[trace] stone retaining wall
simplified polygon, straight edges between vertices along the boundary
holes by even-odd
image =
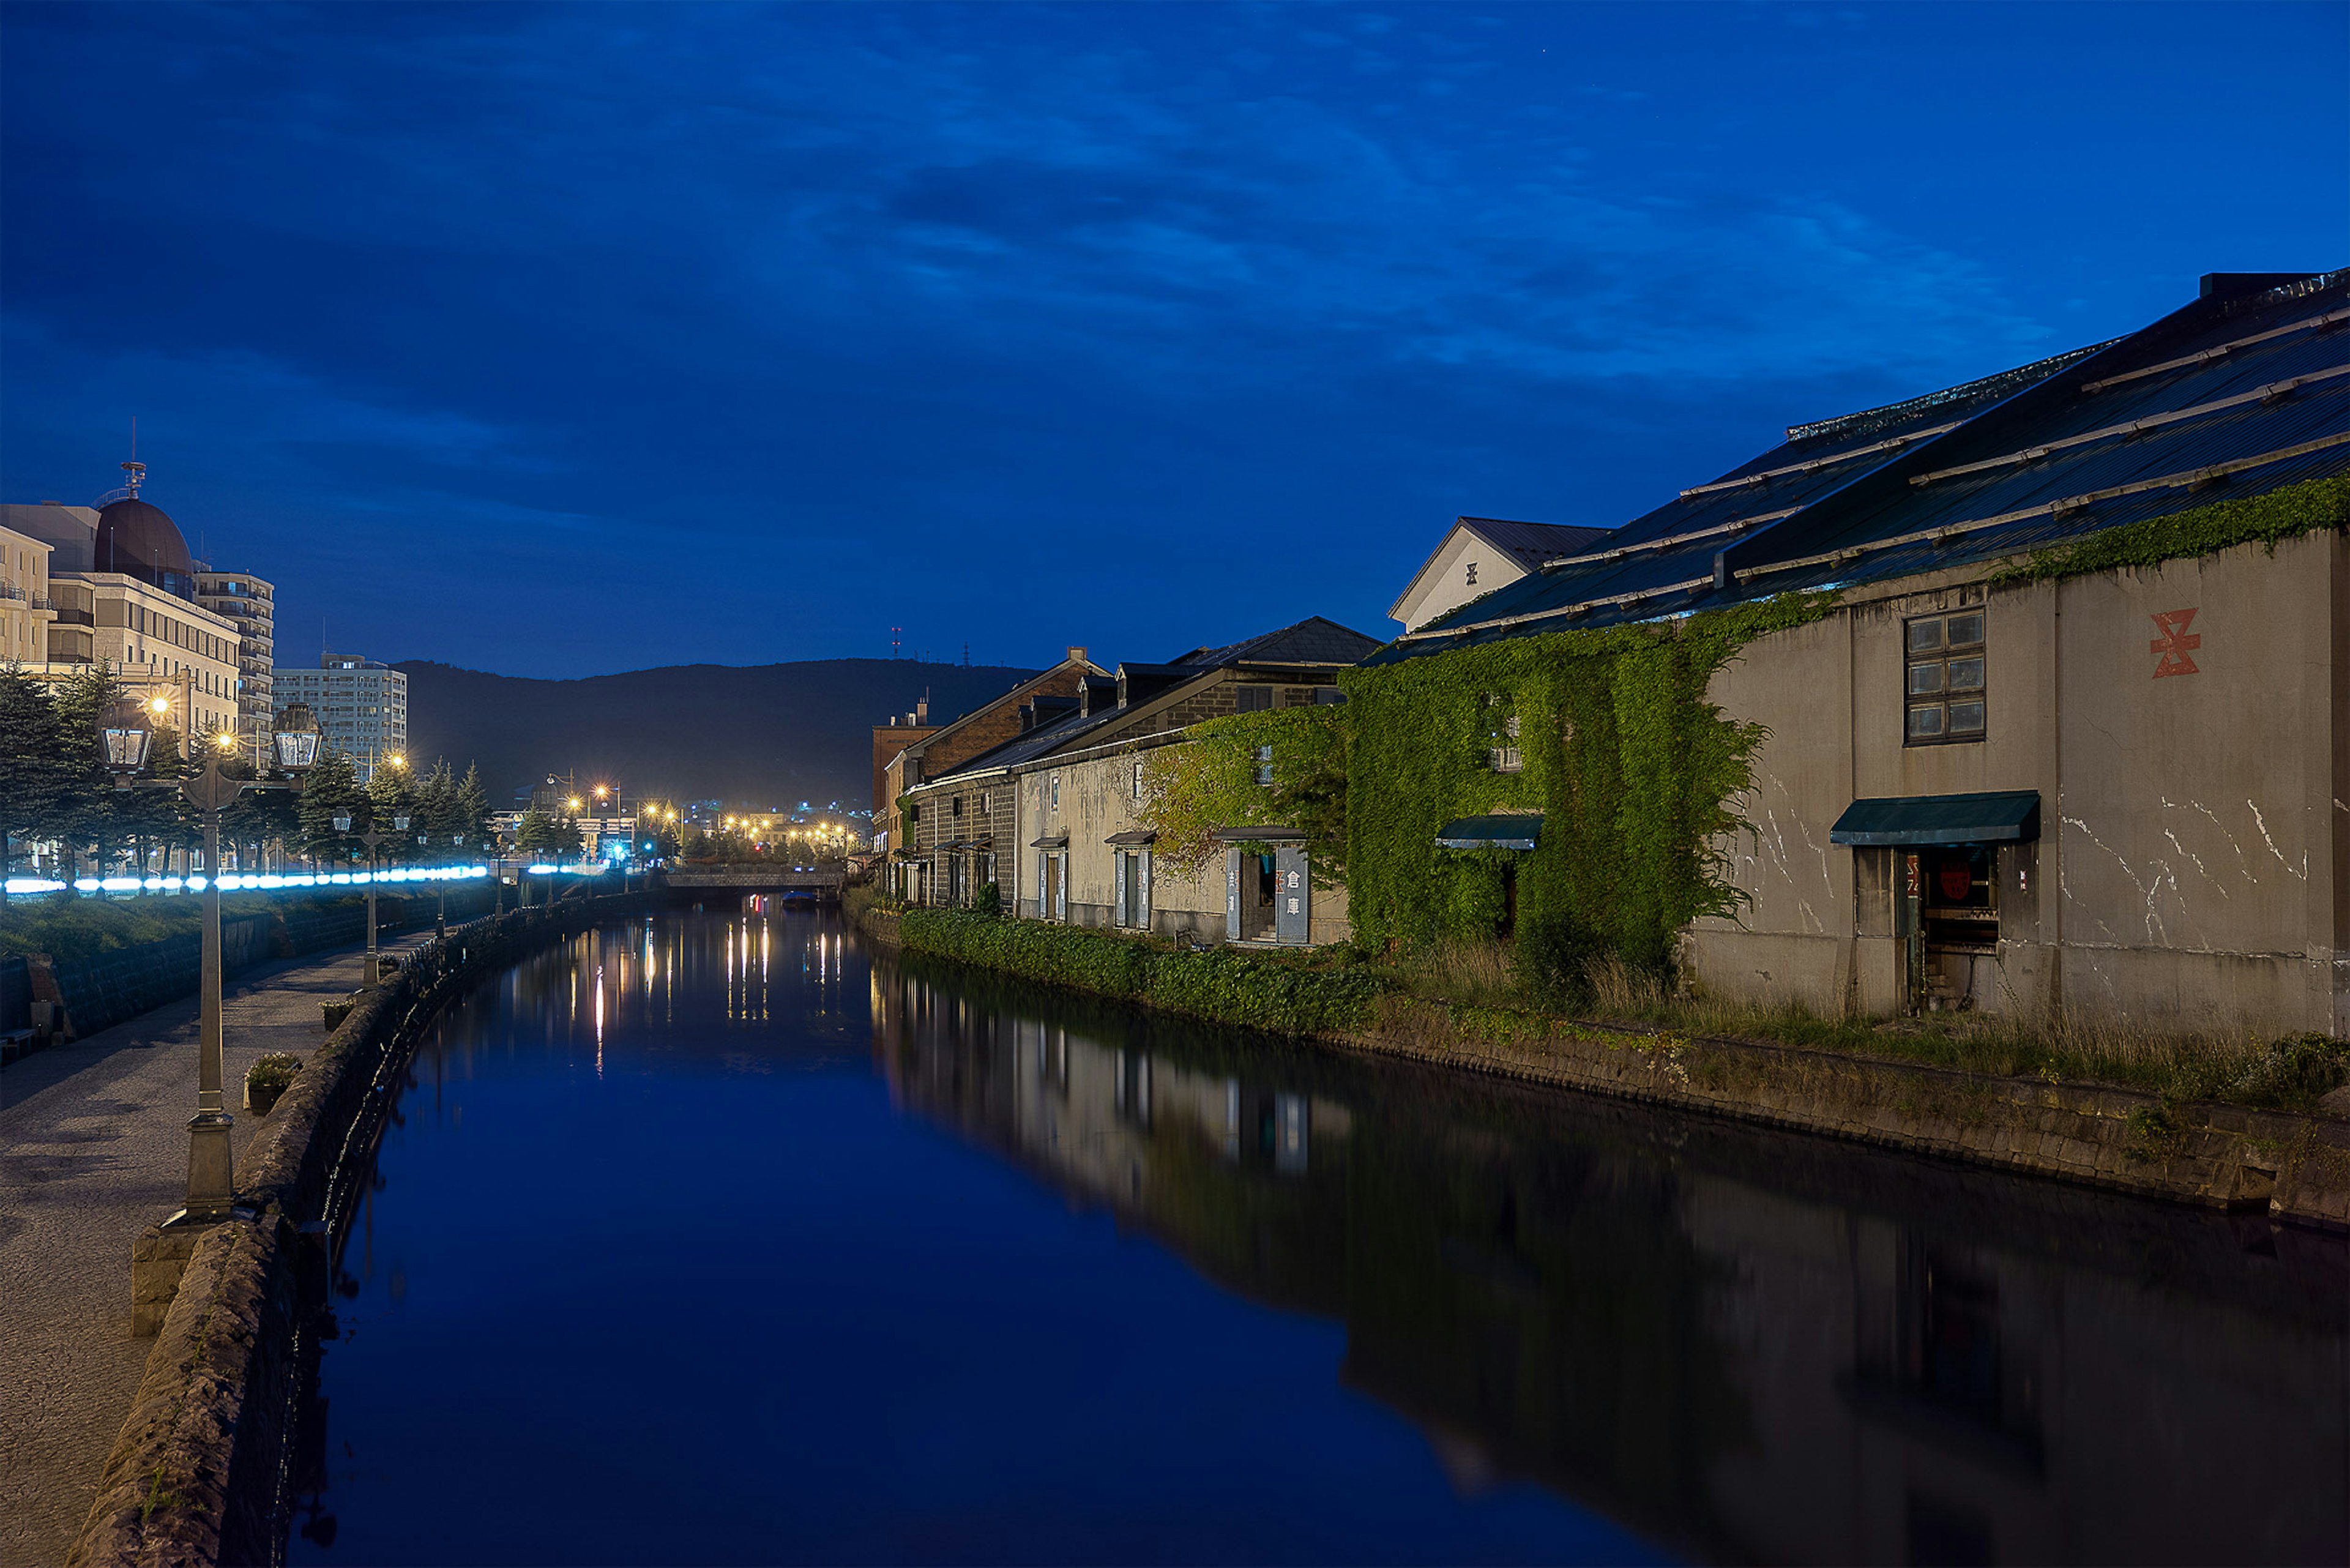
[[[105,1465],[91,1511],[67,1561],[72,1568],[282,1561],[294,1413],[313,1316],[327,1302],[332,1248],[371,1159],[372,1143],[413,1043],[446,1002],[531,950],[646,904],[642,894],[575,899],[475,921],[411,952],[393,982],[365,997],[296,1075],[245,1161],[237,1186],[237,1218],[182,1235],[151,1227],[134,1249],[134,1293],[176,1282],[131,1411]]]
[[[2350,1116],[2257,1110],[2221,1103],[2167,1104],[2152,1094],[2103,1085],[2002,1078],[1879,1057],[1576,1022],[1509,1009],[1471,1008],[1388,996],[1372,1028],[1318,1036],[1337,1046],[1747,1120],[2173,1201],[2265,1212],[2280,1220],[2350,1229]],[[880,947],[901,948],[898,919],[879,909],[864,912],[859,925]]]

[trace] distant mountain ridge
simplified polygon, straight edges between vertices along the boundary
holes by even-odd
[[[608,780],[631,795],[789,807],[804,800],[852,811],[871,805],[871,726],[910,712],[928,691],[931,722],[946,722],[1037,673],[1010,667],[944,665],[908,659],[844,659],[746,667],[694,664],[564,680],[503,676],[422,659],[397,663],[409,677],[411,755],[425,766],[438,756],[462,770],[468,759],[479,764],[493,802],[501,806],[550,773],[572,775],[582,784]]]

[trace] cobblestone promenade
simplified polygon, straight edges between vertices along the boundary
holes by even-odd
[[[178,1209],[185,1186],[189,1118],[196,1102],[198,1023],[192,998],[0,1070],[0,1565],[44,1568],[60,1563],[90,1504],[102,1466],[138,1386],[152,1340],[130,1336],[130,1245],[141,1228]],[[311,1052],[323,1039],[319,1002],[353,990],[361,976],[357,949],[255,968],[229,982],[224,1002],[224,1069],[240,1168],[264,1120],[238,1109],[244,1069],[265,1050]],[[401,951],[422,937],[388,940],[387,950]]]

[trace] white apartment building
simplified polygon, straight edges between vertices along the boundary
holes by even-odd
[[[361,783],[370,779],[375,769],[394,757],[405,755],[408,745],[408,692],[406,673],[355,654],[324,653],[317,669],[279,667],[272,671],[273,697],[279,712],[297,703],[307,706],[319,725],[324,744],[350,757]]]
[[[233,622],[237,629],[238,730],[247,754],[258,763],[265,752],[274,717],[274,585],[246,573],[214,570],[206,563],[197,562],[195,574],[197,603]]]

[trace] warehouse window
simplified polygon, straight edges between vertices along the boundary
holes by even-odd
[[[1985,615],[1980,608],[1948,615],[1915,618],[1906,622],[1906,743],[1917,745],[1981,741],[1986,732]]]

